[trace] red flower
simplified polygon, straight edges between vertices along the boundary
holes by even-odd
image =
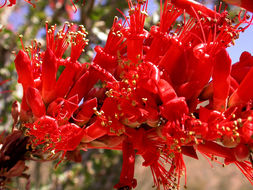
[[[134,177],[134,172],[135,156],[135,152],[133,146],[133,144],[127,140],[124,140],[123,143],[122,147],[123,155],[123,165],[120,177],[120,182],[113,187],[119,189],[124,188],[131,189],[136,187],[137,183],[136,179],[132,178]]]
[[[90,74],[83,68],[77,60],[87,42],[84,38],[86,34],[85,30],[81,25],[75,33],[75,27],[65,24],[58,37],[54,37],[55,26],[48,30],[48,24],[46,24],[47,30],[47,50],[40,53],[37,42],[32,42],[32,47],[29,52],[20,51],[15,59],[15,63],[17,70],[19,79],[17,80],[23,85],[24,94],[21,106],[21,121],[28,130],[27,133],[32,138],[31,143],[34,148],[39,145],[43,145],[43,151],[49,151],[54,154],[63,150],[65,156],[65,151],[71,151],[77,148],[85,132],[78,126],[69,122],[74,113],[77,109],[79,103],[82,98],[93,86],[87,87],[89,88],[85,93],[82,91],[75,91],[74,95],[68,98],[70,91],[77,80],[76,75],[80,74],[81,78]],[[70,57],[65,60],[61,58],[69,44],[67,41],[68,39],[72,40]],[[60,65],[66,66],[57,81],[56,76]],[[90,113],[88,118],[85,119],[88,121],[92,115]],[[79,95],[81,99],[77,96]]]
[[[52,101],[53,91],[55,87],[56,83],[56,77],[58,66],[57,59],[51,49],[47,49],[45,52],[45,54],[42,66],[42,72],[41,76],[42,86],[42,96],[45,103],[48,103]]]
[[[108,35],[108,37],[104,49],[100,46],[96,46],[94,49],[97,53],[95,58],[94,58],[93,62],[99,65],[103,68],[112,73],[114,72],[117,66],[117,53],[123,51],[125,47],[124,36],[122,33],[125,27],[125,23],[123,23],[121,19],[119,21],[118,17],[115,17],[114,20],[113,25]]]
[[[247,159],[251,158],[252,138],[253,131],[252,124],[252,100],[253,96],[252,89],[247,89],[253,83],[252,56],[248,53],[243,53],[238,63],[233,66],[226,48],[234,43],[240,32],[245,30],[250,24],[248,17],[240,12],[238,17],[239,23],[233,24],[227,17],[228,13],[220,11],[216,12],[192,0],[181,0],[161,3],[161,20],[159,25],[152,26],[150,32],[144,29],[148,1],[138,0],[136,4],[129,1],[129,15],[124,22],[116,17],[109,33],[105,47],[98,46],[94,49],[97,53],[92,63],[79,63],[78,59],[87,43],[85,39],[86,32],[83,26],[76,27],[68,23],[55,35],[56,26],[49,27],[46,23],[47,35],[47,50],[35,56],[39,50],[35,41],[30,54],[21,50],[16,57],[15,62],[18,74],[18,81],[23,85],[24,93],[21,109],[21,121],[31,139],[31,143],[35,149],[42,147],[43,151],[51,154],[56,158],[62,153],[62,159],[69,150],[67,158],[74,159],[69,155],[70,151],[75,154],[80,149],[98,148],[123,150],[123,164],[119,183],[114,187],[119,189],[136,187],[137,182],[134,178],[134,168],[135,154],[141,155],[144,159],[143,166],[150,166],[155,184],[158,188],[162,185],[164,189],[179,188],[179,183],[182,173],[186,170],[182,154],[197,159],[196,150],[210,157],[218,156],[224,159],[224,164],[234,163],[252,183],[253,170],[251,164]],[[65,59],[62,58],[66,50],[71,43],[71,55]],[[174,22],[182,15],[184,21],[173,29]],[[57,74],[60,66],[65,67],[57,80]],[[190,17],[187,21],[184,12],[190,13]],[[240,25],[247,24],[243,29]]]
[[[45,115],[46,111],[46,109],[44,103],[40,94],[39,90],[36,89],[32,87],[28,87],[26,91],[26,101],[28,105],[31,109],[35,117],[41,117]]]

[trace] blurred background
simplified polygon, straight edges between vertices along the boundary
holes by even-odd
[[[82,5],[83,0],[76,4],[77,8],[77,13],[69,0],[57,1],[59,0],[37,1],[35,9],[23,0],[18,0],[16,6],[12,7],[8,7],[0,9],[0,112],[0,133],[4,131],[9,132],[12,126],[11,111],[11,106],[14,100],[20,100],[22,93],[22,89],[17,83],[17,76],[15,71],[14,62],[15,57],[13,53],[21,49],[21,44],[18,36],[21,34],[24,36],[23,41],[25,45],[29,45],[32,39],[37,39],[45,48],[45,21],[48,20],[50,25],[57,24],[60,29],[66,20],[70,22],[84,25],[89,33],[88,37],[89,41],[89,45],[81,57],[80,62],[89,62],[94,56],[93,48],[97,45],[102,45],[106,42],[107,34],[112,24],[114,16],[122,17],[117,8],[127,13],[127,4],[126,0],[88,0]],[[55,169],[56,162],[39,163],[30,161],[27,173],[31,176],[29,182],[31,189],[51,190],[61,190],[65,189],[70,190],[111,190],[113,186],[119,179],[122,161],[121,152],[105,150],[90,150],[86,152],[82,152],[82,163],[63,162]],[[214,163],[212,167],[206,159],[199,155],[200,160],[194,160],[186,157],[187,175],[187,189],[192,190],[247,190],[252,189],[252,186],[236,167],[232,165],[224,168],[220,165]],[[240,54],[244,51],[248,51],[253,54],[253,26],[241,34],[234,47],[227,48],[234,63],[238,61]],[[151,189],[153,182],[152,176],[150,170],[141,166],[142,159],[137,158],[136,169],[136,177],[138,180],[137,190],[147,190]],[[148,12],[149,16],[146,23],[146,28],[159,20],[159,0],[149,0]],[[16,178],[9,186],[10,189],[25,189],[27,181],[21,178]],[[218,0],[198,0],[211,8],[220,3]],[[240,10],[232,6],[227,8],[233,16]],[[0,0],[0,5],[4,1]]]

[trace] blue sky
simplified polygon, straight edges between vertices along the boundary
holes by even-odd
[[[236,42],[235,46],[232,46],[228,48],[227,49],[232,59],[233,63],[237,62],[239,59],[240,55],[243,51],[247,51],[253,54],[253,25],[251,25],[245,32],[241,33],[239,39],[234,42]]]

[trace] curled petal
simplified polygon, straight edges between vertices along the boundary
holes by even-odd
[[[95,122],[83,130],[85,130],[85,135],[83,137],[82,142],[83,142],[87,143],[99,138],[105,135],[106,133],[107,135],[107,129],[103,126],[101,124],[102,121],[99,119],[98,118]]]
[[[178,119],[181,119],[184,115],[188,113],[188,108],[184,98],[182,97],[177,98],[173,99],[161,106],[160,107],[161,114],[167,119],[170,121],[174,121]]]
[[[47,109],[47,113],[51,116],[57,119],[59,125],[66,124],[75,111],[78,107],[78,99],[77,95],[72,97],[67,100],[62,98],[58,98],[49,105]]]
[[[177,96],[172,86],[165,80],[161,79],[160,81],[159,79],[158,85],[158,89],[159,95],[163,103],[165,103],[177,97]]]
[[[93,99],[88,100],[84,102],[81,106],[79,111],[78,112],[76,116],[77,123],[80,127],[81,126],[85,124],[89,121],[91,117],[94,113],[94,108],[97,108],[97,98],[93,98]]]
[[[96,57],[94,58],[94,62],[107,70],[112,71],[117,65],[117,61],[116,56],[112,55],[109,55],[111,54],[105,52],[104,48],[103,48],[100,46],[96,46],[94,49],[97,53]]]
[[[192,146],[183,146],[181,147],[182,151],[182,155],[183,154],[187,156],[189,156],[193,158],[198,160],[198,158],[195,148]]]
[[[80,143],[82,138],[85,133],[84,129],[83,129],[76,125],[72,123],[69,123],[65,125],[59,127],[60,135],[60,140],[56,145],[56,149],[61,150],[68,151],[72,151],[76,149],[76,148]]]
[[[81,100],[89,91],[97,81],[95,80],[89,80],[90,78],[90,74],[89,74],[90,72],[88,71],[84,73],[76,82],[73,87],[70,91],[67,97],[71,97],[75,95],[78,95],[79,99]]]

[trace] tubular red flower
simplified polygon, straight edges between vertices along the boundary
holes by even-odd
[[[183,46],[180,41],[179,41],[175,38],[172,37],[170,40],[170,43],[168,48],[165,54],[158,64],[160,67],[165,69],[167,75],[173,76],[173,71],[178,67],[176,66],[179,62],[181,70],[184,71],[184,65],[180,64],[181,63],[183,63],[179,60],[183,57],[184,50]]]
[[[80,56],[83,51],[85,47],[88,43],[88,40],[84,38],[86,38],[87,33],[83,25],[80,25],[78,29],[78,32],[74,33],[71,37],[71,50],[70,61],[72,62],[76,62]]]
[[[229,77],[231,69],[231,60],[226,50],[224,49],[223,49],[216,55],[215,59],[214,68],[212,78],[213,76],[213,88],[214,92],[213,97],[213,103],[214,109],[218,111],[222,111],[226,110],[227,104],[227,99],[229,92],[230,82]]]
[[[41,117],[45,115],[46,111],[45,106],[39,91],[36,89],[32,87],[28,87],[26,91],[26,99],[27,103],[31,109],[34,115],[34,116],[39,117]]]
[[[56,83],[57,68],[58,68],[57,60],[51,49],[48,48],[45,52],[44,58],[42,66],[42,74],[41,78],[42,82],[42,96],[45,103],[50,103],[52,100],[52,93],[55,87]]]
[[[122,23],[122,20],[118,20],[118,17],[115,17],[114,20],[113,25],[111,28],[104,48],[103,48],[100,46],[96,46],[94,50],[98,53],[97,54],[93,61],[100,66],[105,69],[112,73],[117,65],[117,53],[122,52],[125,47],[126,43],[124,41],[124,36],[122,33],[125,27],[125,25],[126,24]]]
[[[33,72],[32,69],[31,62],[27,54],[22,50],[20,50],[16,57],[14,61],[15,62],[15,66],[18,74],[18,82],[22,84],[25,91],[28,86],[33,86],[34,84]]]
[[[148,1],[140,1],[138,0],[136,5],[134,7],[130,0],[128,0],[129,8],[129,14],[130,20],[129,27],[130,28],[125,31],[127,39],[127,49],[128,59],[132,61],[136,65],[140,59],[141,59],[143,54],[142,49],[143,45],[143,41],[145,37],[146,32],[144,30],[144,25],[145,19],[147,16],[147,7]]]
[[[120,178],[120,182],[113,187],[118,189],[121,188],[135,188],[137,184],[136,178],[135,180],[134,177],[134,172],[135,156],[135,152],[132,143],[126,140],[124,140],[123,143],[122,152],[123,150],[123,162]]]
[[[56,27],[56,25],[52,26],[49,29],[48,23],[46,20],[46,36],[47,48],[50,48],[53,52],[57,58],[61,58],[68,47],[70,43],[69,43],[68,39],[70,34],[69,35],[69,31],[72,31],[71,27],[73,27],[68,23],[66,22],[63,27],[58,33],[58,35],[55,35]]]

